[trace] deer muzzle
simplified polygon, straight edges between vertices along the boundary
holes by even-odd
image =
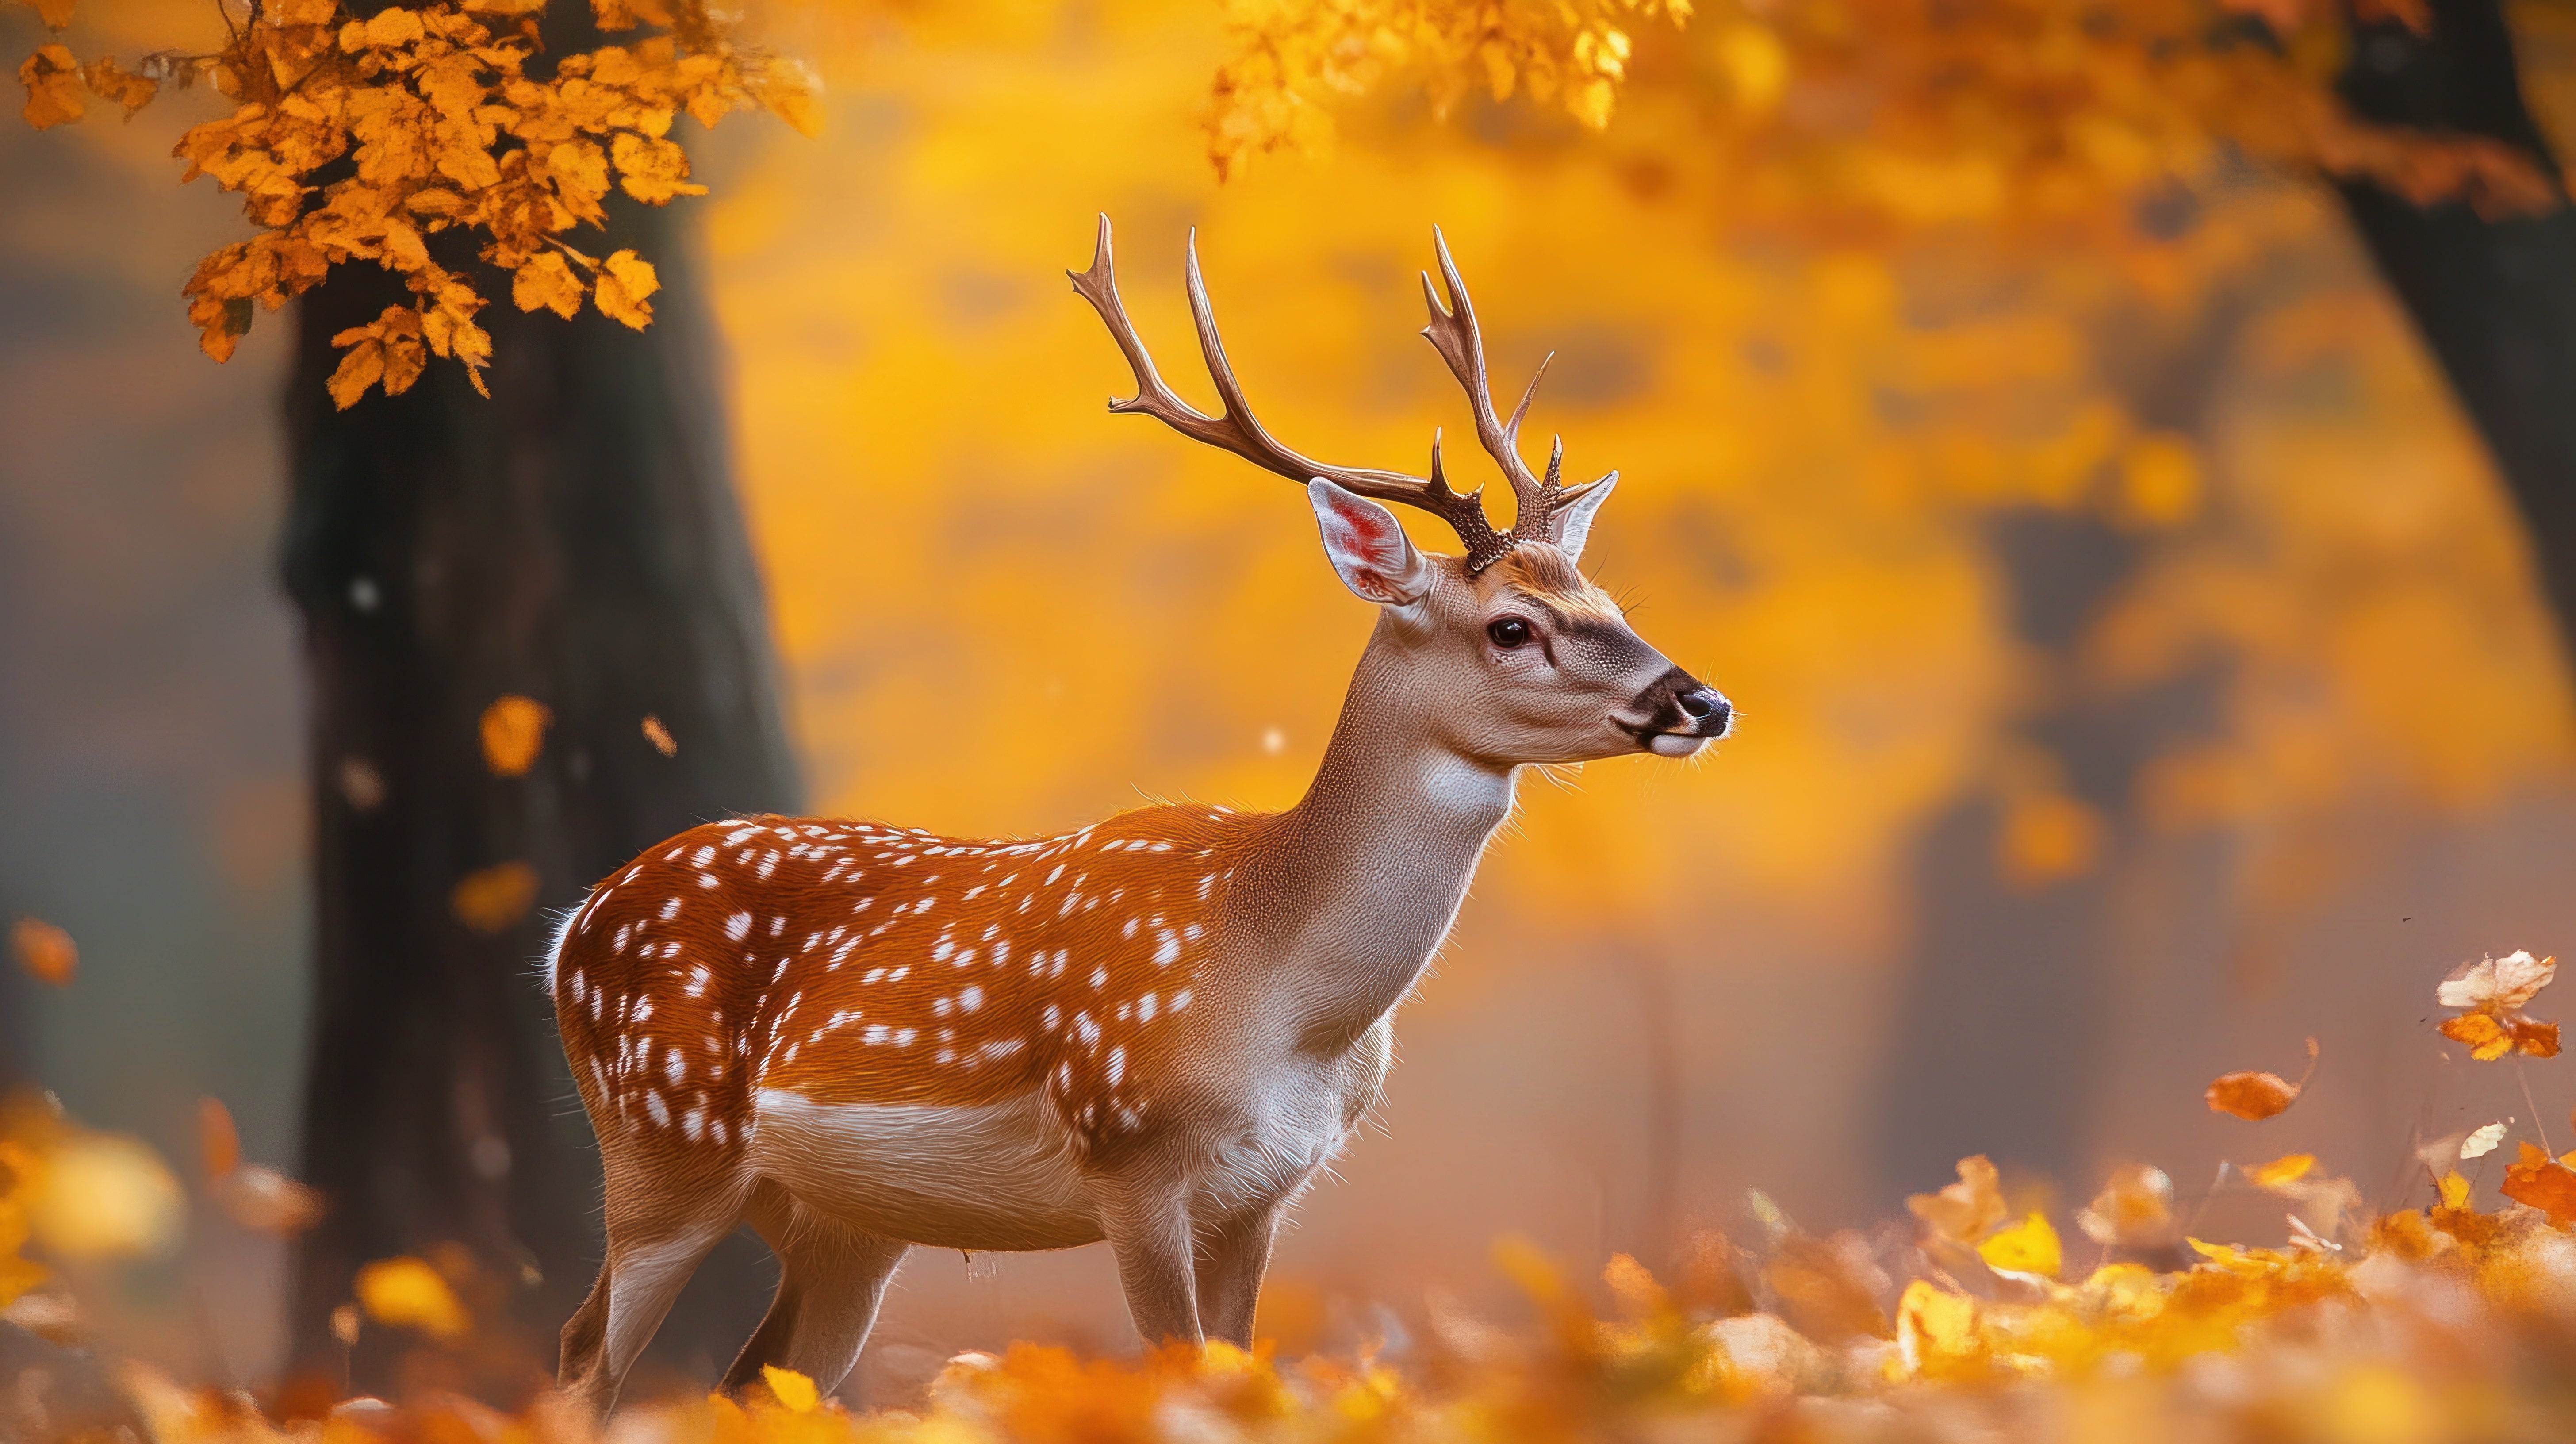
[[[1632,705],[1632,715],[1644,718],[1643,722],[1620,724],[1636,738],[1641,749],[1663,756],[1686,757],[1696,753],[1709,742],[1729,735],[1733,716],[1732,705],[1722,694],[1678,667],[1673,667],[1640,693]]]

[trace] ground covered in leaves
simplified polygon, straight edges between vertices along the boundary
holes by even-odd
[[[1530,1303],[1516,1327],[1432,1309],[1431,1328],[1397,1350],[1291,1360],[1219,1346],[1100,1361],[1041,1346],[955,1357],[913,1408],[854,1414],[798,1375],[774,1370],[745,1396],[635,1402],[604,1431],[548,1398],[515,1416],[451,1394],[345,1399],[310,1417],[280,1419],[254,1397],[195,1387],[137,1362],[104,1361],[126,1425],[165,1444],[587,1444],[908,1444],[1292,1441],[1737,1440],[2400,1441],[2565,1440],[2576,1426],[2576,1168],[2513,1135],[2511,1119],[2423,1145],[2426,1206],[2371,1216],[2354,1186],[2300,1153],[2224,1172],[2219,1187],[2273,1201],[2288,1224],[2284,1247],[2249,1247],[2201,1238],[2162,1171],[2123,1167],[2067,1222],[2013,1203],[1988,1159],[1963,1159],[1954,1183],[1912,1199],[1906,1225],[1813,1236],[1754,1194],[1740,1238],[1703,1233],[1664,1278],[1622,1255],[1596,1281],[1571,1275],[1530,1247],[1505,1243],[1495,1257]],[[113,1259],[173,1227],[187,1194],[161,1160],[136,1141],[85,1131],[34,1096],[0,1111],[0,1300],[12,1325],[78,1347],[75,1306],[44,1259]],[[2462,967],[2440,986],[2444,1033],[2484,1060],[2555,1055],[2557,1029],[2523,1011],[2554,978],[2554,962],[2517,954]],[[360,1271],[337,1328],[406,1330],[430,1350],[473,1338],[473,1319],[449,1277],[471,1263],[395,1258]],[[240,1222],[288,1232],[308,1221],[313,1202],[290,1181],[242,1161],[220,1106],[206,1110],[206,1196]],[[22,1375],[14,1398],[0,1397],[0,1438],[100,1437],[55,1412]],[[2208,1106],[2256,1118],[2292,1106],[2304,1084],[2234,1073],[2213,1083]],[[2459,1164],[2509,1156],[2498,1210],[2478,1209]]]

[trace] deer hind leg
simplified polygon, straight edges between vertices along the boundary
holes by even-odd
[[[558,1387],[585,1405],[595,1417],[604,1417],[614,1404],[625,1377],[699,1263],[737,1226],[735,1209],[679,1217],[647,1219],[622,1218],[611,1193],[607,1258],[592,1291],[564,1328]]]
[[[725,1376],[721,1388],[733,1392],[759,1379],[765,1365],[790,1369],[807,1376],[828,1395],[850,1374],[872,1329],[887,1286],[909,1245],[832,1221],[795,1202],[774,1185],[764,1184],[751,1209],[753,1222],[780,1261],[780,1281],[770,1309]]]

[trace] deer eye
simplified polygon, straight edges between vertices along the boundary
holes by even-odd
[[[1492,621],[1486,629],[1489,639],[1498,647],[1505,649],[1515,649],[1528,643],[1532,637],[1531,625],[1521,617],[1506,616]]]

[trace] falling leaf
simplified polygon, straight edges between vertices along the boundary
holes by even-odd
[[[268,1167],[250,1163],[233,1171],[217,1189],[217,1198],[227,1215],[242,1227],[257,1232],[285,1236],[302,1232],[318,1222],[323,1213],[320,1197],[313,1190]]]
[[[56,925],[32,918],[20,918],[13,924],[11,932],[12,949],[23,969],[38,980],[60,988],[69,984],[77,967],[77,948],[69,933]]]
[[[637,330],[645,329],[653,317],[647,298],[661,288],[655,268],[631,250],[620,250],[607,258],[594,288],[594,300],[602,312]]]
[[[2465,1162],[2485,1156],[2499,1146],[2507,1132],[2507,1125],[2499,1120],[2470,1132],[2459,1149],[2459,1158]]]
[[[1990,1267],[2000,1272],[2055,1278],[2063,1266],[2062,1240],[2043,1213],[2033,1212],[2020,1223],[1992,1234],[1977,1245],[1977,1251]]]
[[[512,777],[524,775],[533,765],[540,752],[553,714],[548,706],[527,697],[513,694],[499,697],[484,709],[479,724],[482,752],[487,767],[495,776]]]
[[[28,1214],[34,1236],[54,1252],[76,1259],[119,1259],[158,1256],[177,1245],[184,1219],[185,1201],[180,1185],[158,1154],[140,1140],[113,1134],[77,1134],[50,1153]]]
[[[2474,1059],[2491,1062],[2517,1051],[2536,1057],[2554,1057],[2560,1050],[2558,1025],[2525,1017],[2520,1010],[2555,979],[2555,958],[2535,958],[2525,949],[2499,959],[2490,956],[2458,968],[2437,987],[2437,999],[2442,1007],[2471,1010],[2439,1024],[2440,1033],[2468,1046]]]
[[[441,1340],[463,1336],[471,1322],[445,1278],[428,1263],[416,1257],[400,1256],[371,1262],[360,1269],[355,1280],[355,1292],[368,1317],[380,1323],[414,1328]]]
[[[2308,1074],[2295,1084],[2274,1073],[2259,1071],[2236,1072],[2223,1075],[2211,1083],[2204,1094],[2209,1108],[2251,1121],[2261,1121],[2278,1115],[2297,1101],[2316,1065],[2319,1050],[2313,1037],[2307,1043],[2310,1064]]]
[[[2077,1214],[2077,1225],[2087,1238],[2101,1245],[2137,1249],[2170,1246],[2176,1233],[2172,1211],[2173,1191],[2170,1179],[2161,1169],[2134,1163],[2116,1168],[2091,1204]]]
[[[2313,1154],[2295,1153],[2282,1156],[2250,1171],[2249,1176],[2256,1185],[2268,1189],[2276,1189],[2284,1187],[2306,1177],[2315,1166],[2316,1158]]]
[[[521,861],[510,861],[472,872],[459,880],[450,893],[450,910],[456,918],[475,932],[489,936],[503,933],[521,921],[533,907],[541,881],[535,867]]]
[[[345,1303],[333,1308],[330,1317],[330,1326],[333,1336],[345,1347],[354,1347],[360,1336],[363,1319],[362,1310],[355,1304]]]
[[[1960,1160],[1956,1166],[1958,1180],[1935,1193],[1910,1195],[1906,1205],[1935,1237],[1955,1244],[1970,1245],[2002,1223],[2008,1211],[2000,1190],[1998,1170],[1986,1155],[1975,1155]]]
[[[788,1409],[797,1413],[812,1412],[818,1405],[818,1390],[812,1379],[800,1372],[766,1364],[762,1370],[762,1376],[773,1395]]]
[[[2554,1223],[2565,1225],[2576,1220],[2576,1171],[2548,1157],[2545,1151],[2525,1141],[2521,1146],[2520,1160],[2508,1166],[2500,1191],[2508,1198],[2545,1211]]]
[[[657,715],[648,715],[643,718],[641,728],[643,735],[654,748],[667,758],[676,755],[676,742],[669,730]]]
[[[2220,1076],[2210,1084],[2206,1094],[2209,1108],[2251,1121],[2260,1121],[2277,1115],[2297,1100],[2300,1088],[2270,1072],[2237,1072]]]
[[[2469,1181],[2455,1169],[2444,1173],[2437,1182],[2437,1189],[2444,1207],[2462,1209],[2468,1206],[2472,1189]]]
[[[240,1144],[236,1125],[228,1109],[220,1100],[212,1097],[201,1098],[198,1109],[198,1127],[201,1156],[206,1174],[210,1179],[221,1180],[232,1174],[240,1164]]]

